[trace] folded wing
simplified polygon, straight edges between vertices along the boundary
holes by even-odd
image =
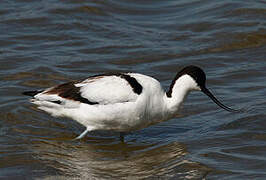
[[[127,74],[111,74],[109,75],[103,75],[93,76],[83,81],[75,82],[70,82],[62,84],[58,86],[53,87],[37,93],[36,94],[31,91],[30,93],[25,92],[24,94],[29,95],[34,95],[35,100],[42,101],[46,101],[57,104],[62,104],[66,101],[73,101],[86,104],[93,105],[103,105],[119,103],[132,102],[136,100],[142,91],[142,86],[138,83],[136,79]]]

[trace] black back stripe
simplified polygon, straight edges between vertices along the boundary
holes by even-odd
[[[92,78],[98,78],[106,76],[117,76],[126,80],[129,84],[133,90],[134,93],[138,94],[138,95],[142,93],[143,88],[141,84],[133,77],[127,74],[119,73],[109,73],[107,74],[102,74],[89,77]]]
[[[135,78],[130,76],[131,75],[121,74],[120,77],[126,80],[132,88],[134,92],[135,93],[139,95],[141,94],[143,88]]]

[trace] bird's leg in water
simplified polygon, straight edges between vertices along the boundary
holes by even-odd
[[[90,129],[86,129],[86,130],[82,132],[79,136],[75,138],[75,140],[83,138],[87,133],[89,130]]]
[[[123,142],[124,142],[124,138],[125,134],[124,132],[120,132],[120,141]]]
[[[83,138],[87,133],[93,129],[94,128],[90,128],[92,127],[87,126],[85,131],[82,132],[79,136],[75,138],[75,140]]]

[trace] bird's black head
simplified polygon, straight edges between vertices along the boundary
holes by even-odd
[[[195,82],[199,89],[202,89],[200,88],[205,87],[206,80],[206,76],[203,70],[200,68],[196,66],[191,65],[184,68],[176,74],[176,75],[170,86],[168,93],[167,91],[167,96],[170,97],[172,96],[172,90],[177,80],[181,77],[185,75],[189,75]]]
[[[206,80],[206,76],[203,70],[200,68],[196,66],[191,65],[189,66],[188,66],[184,68],[177,74],[176,79],[177,79],[182,76],[184,75],[188,75],[192,77],[200,88],[203,87],[205,87]]]
[[[167,92],[167,96],[170,97],[172,96],[172,91],[173,87],[178,79],[184,75],[189,75],[196,83],[199,89],[200,90],[205,94],[211,98],[217,105],[226,110],[232,112],[239,112],[242,110],[235,110],[230,108],[226,106],[216,99],[214,95],[206,88],[206,76],[203,70],[200,68],[196,66],[191,65],[184,68],[180,71],[177,74],[170,87],[169,91]]]

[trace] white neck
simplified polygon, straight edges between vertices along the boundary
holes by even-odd
[[[166,108],[170,114],[176,113],[179,109],[183,102],[185,101],[186,97],[191,90],[200,90],[200,89],[195,81],[191,76],[187,75],[183,75],[175,81],[175,83],[172,89],[171,97],[168,97],[165,93],[165,98],[164,96]]]

